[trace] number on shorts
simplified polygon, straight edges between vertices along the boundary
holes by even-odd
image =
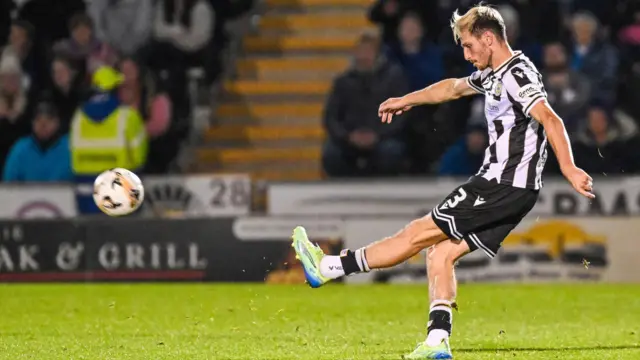
[[[460,194],[457,194],[452,198],[448,200],[442,208],[454,208],[462,201],[467,198],[467,193],[465,192],[463,188],[459,188],[458,193]]]

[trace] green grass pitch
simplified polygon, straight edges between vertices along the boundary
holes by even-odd
[[[428,308],[426,287],[417,285],[346,286],[336,284],[313,290],[305,286],[268,285],[146,284],[118,285],[55,285],[0,285],[0,359],[287,359],[398,359],[424,339]],[[454,334],[452,345],[455,359],[640,359],[640,285],[462,285],[459,290],[459,312],[454,314]]]

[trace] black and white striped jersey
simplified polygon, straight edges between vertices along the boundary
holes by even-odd
[[[518,50],[510,59],[495,69],[487,69],[475,72],[467,78],[468,85],[477,92],[485,95],[485,114],[487,121],[489,137],[489,145],[485,152],[483,165],[477,174],[488,180],[495,179],[498,183],[521,188],[538,189],[542,188],[542,173],[547,156],[547,137],[542,125],[530,116],[529,112],[535,104],[546,99],[546,95],[541,76],[531,61]]]

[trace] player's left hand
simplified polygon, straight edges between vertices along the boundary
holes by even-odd
[[[399,98],[391,98],[382,103],[379,107],[378,115],[383,123],[391,123],[394,115],[400,115],[405,112],[411,109],[413,106],[409,105],[404,97]]]
[[[583,170],[574,166],[568,170],[563,172],[568,181],[569,181],[575,190],[584,196],[591,199],[595,198],[595,195],[593,193],[593,179]]]

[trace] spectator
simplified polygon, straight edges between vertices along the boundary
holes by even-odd
[[[154,35],[157,40],[166,42],[183,52],[188,53],[193,53],[204,48],[211,38],[213,28],[214,16],[213,10],[210,4],[205,0],[161,0],[157,7],[154,19]]]
[[[161,0],[156,3],[153,21],[152,40],[141,51],[142,62],[156,73],[162,74],[167,86],[167,91],[172,99],[174,112],[182,119],[190,113],[190,101],[187,95],[187,69],[194,67],[204,67],[206,80],[210,81],[219,75],[220,67],[215,56],[215,47],[209,46],[214,29],[213,24],[217,20],[211,6],[207,0]]]
[[[31,0],[27,1],[20,1],[21,5],[18,11],[18,18],[27,21],[33,25],[36,31],[36,47],[41,50],[49,49],[50,45],[69,36],[69,30],[68,25],[71,17],[75,14],[84,12],[86,7],[85,0]],[[39,51],[39,55],[44,55]]]
[[[431,13],[436,14],[432,11],[429,11],[428,7],[415,0],[377,0],[371,8],[368,14],[369,20],[381,26],[382,30],[382,39],[384,43],[389,44],[397,42],[398,28],[401,20],[407,12],[415,12],[421,20],[423,24],[430,24],[437,27],[437,16],[428,17]],[[433,34],[438,33],[435,27],[431,29]],[[431,21],[427,21],[427,17]]]
[[[0,47],[5,45],[8,39],[9,34],[10,30],[11,16],[15,8],[15,4],[13,0],[5,0],[0,2]]]
[[[2,50],[2,56],[15,56],[19,59],[23,73],[23,79],[24,85],[27,89],[36,88],[40,85],[39,83],[41,71],[41,65],[37,62],[36,57],[33,51],[33,39],[34,29],[28,22],[22,21],[14,21],[11,26],[9,41],[8,45]]]
[[[133,1],[121,0],[102,0],[90,2],[88,11],[92,18],[95,24],[96,35],[98,39],[113,46],[119,53],[125,56],[131,56],[146,43],[151,34],[153,14],[153,4],[152,0],[137,0]]]
[[[408,13],[402,18],[398,31],[398,35],[399,41],[391,45],[388,52],[389,59],[402,67],[409,82],[411,91],[418,90],[443,79],[445,71],[443,62],[442,53],[439,47],[425,38],[422,22],[418,15],[414,13]]]
[[[54,54],[68,58],[78,67],[85,78],[90,79],[93,72],[99,67],[104,65],[111,66],[115,65],[117,58],[116,54],[112,48],[107,44],[102,42],[96,38],[92,19],[87,14],[77,14],[71,18],[69,25],[71,36],[69,39],[63,40],[54,45]]]
[[[540,68],[542,65],[542,46],[535,41],[533,41],[526,37],[521,32],[521,23],[520,16],[516,9],[510,5],[506,4],[504,5],[500,5],[497,9],[503,17],[506,26],[507,38],[513,48],[521,51],[533,62],[536,67]]]
[[[618,105],[633,116],[640,123],[640,107],[637,102],[637,94],[640,93],[640,4],[637,4],[630,9],[630,21],[623,26],[618,35],[620,47],[621,69],[619,79],[621,85],[618,95]]]
[[[149,149],[149,154],[144,170],[144,174],[166,173],[179,151],[180,143],[179,133],[168,131],[172,128],[174,114],[171,100],[158,78],[131,58],[126,58],[120,64],[120,69],[124,76],[124,81],[119,90],[119,96],[122,103],[138,110],[144,120],[147,132],[150,138]]]
[[[212,38],[209,45],[209,53],[206,58],[207,78],[207,83],[212,83],[219,79],[219,77],[223,70],[223,51],[226,47],[231,37],[227,30],[227,26],[228,22],[235,19],[249,11],[254,5],[257,0],[207,0],[212,7],[212,11],[214,15]]]
[[[52,63],[52,77],[53,85],[51,93],[51,100],[55,103],[58,110],[61,132],[65,134],[69,132],[72,118],[79,105],[83,91],[80,77],[78,72],[68,60],[62,57],[56,57]]]
[[[622,45],[625,46],[637,47],[640,46],[640,4],[637,4],[638,8],[634,9],[633,18],[633,22],[626,26],[621,29],[618,35],[619,40]]]
[[[563,120],[567,129],[571,134],[577,130],[578,122],[583,119],[586,113],[585,109],[589,101],[591,92],[589,80],[583,75],[575,70],[570,69],[565,48],[561,43],[557,42],[546,45],[544,52],[544,65],[543,74],[544,84],[548,94],[548,99],[554,109]]]
[[[219,51],[225,47],[230,37],[225,26],[228,21],[235,19],[249,11],[255,4],[256,0],[208,0],[213,9],[215,15],[215,19],[213,27],[213,46]]]
[[[623,6],[625,2],[633,2],[635,1],[615,0],[612,1],[608,0],[605,1],[601,0],[570,0],[570,11],[573,13],[580,12],[593,14],[592,16],[601,24],[606,28],[607,28],[613,24],[615,17],[616,8]]]
[[[378,116],[377,111],[380,103],[391,97],[401,96],[407,92],[408,86],[400,69],[385,61],[379,56],[380,44],[377,37],[365,34],[360,39],[355,48],[354,66],[338,77],[335,81],[325,109],[324,120],[329,136],[324,148],[323,159],[323,166],[329,176],[386,175],[398,174],[403,168],[406,147],[402,137],[404,126],[404,115],[395,118],[392,124],[382,124]]]
[[[119,69],[122,73],[124,77],[123,83],[119,86],[118,95],[120,100],[123,104],[131,107],[139,111],[145,123],[147,133],[151,138],[155,138],[164,134],[167,130],[170,124],[171,118],[171,102],[167,94],[157,88],[157,84],[149,73],[143,70],[137,62],[131,58],[125,58],[120,63]]]
[[[445,152],[440,161],[438,175],[445,176],[470,176],[474,174],[479,170],[483,163],[487,142],[486,127],[483,125],[471,125],[468,129],[467,133],[455,143]]]
[[[206,0],[160,0],[156,8],[153,27],[154,47],[154,54],[163,54],[165,62],[175,62],[173,69],[178,65],[183,71],[185,67],[203,66],[202,58],[210,59],[207,46],[211,39],[213,31],[213,24],[215,20],[215,15],[211,6]]]
[[[574,153],[576,163],[586,171],[593,174],[603,174],[607,175],[629,173],[639,168],[636,163],[637,137],[637,127],[633,122],[621,117],[616,117],[609,106],[597,100],[589,107],[587,121],[575,138]]]
[[[36,116],[33,122],[33,133],[18,140],[11,149],[4,168],[3,181],[8,182],[63,182],[72,180],[68,135],[61,133],[59,118],[53,104],[41,103],[36,110]]]
[[[558,40],[562,33],[562,7],[557,0],[496,0],[495,3],[503,4],[507,4],[515,9],[518,15],[518,32],[525,38],[531,40],[535,39],[537,43],[542,44]],[[537,53],[542,57],[542,51],[540,48]]]
[[[29,100],[26,89],[23,84],[22,79],[22,72],[18,58],[14,56],[3,56],[0,62],[0,165],[0,169],[4,167],[4,162],[10,148],[16,140],[30,132],[30,123],[29,125],[30,113]]]
[[[137,172],[143,167],[147,156],[147,136],[141,116],[137,110],[121,103],[117,95],[117,89],[123,81],[123,75],[110,67],[100,67],[94,74],[92,78],[93,89],[95,93],[81,108],[76,114],[72,122],[71,139],[72,167],[76,181],[79,185],[78,200],[78,208],[85,213],[95,213],[99,212],[92,199],[92,185],[96,176],[106,169],[118,167],[126,168],[132,171]]]
[[[572,25],[574,44],[571,67],[575,70],[579,71],[586,75],[590,82],[593,89],[599,89],[592,94],[599,99],[606,102],[611,105],[616,99],[616,78],[619,60],[615,48],[605,41],[597,38],[598,26],[597,19],[589,13],[577,13],[572,20]]]

